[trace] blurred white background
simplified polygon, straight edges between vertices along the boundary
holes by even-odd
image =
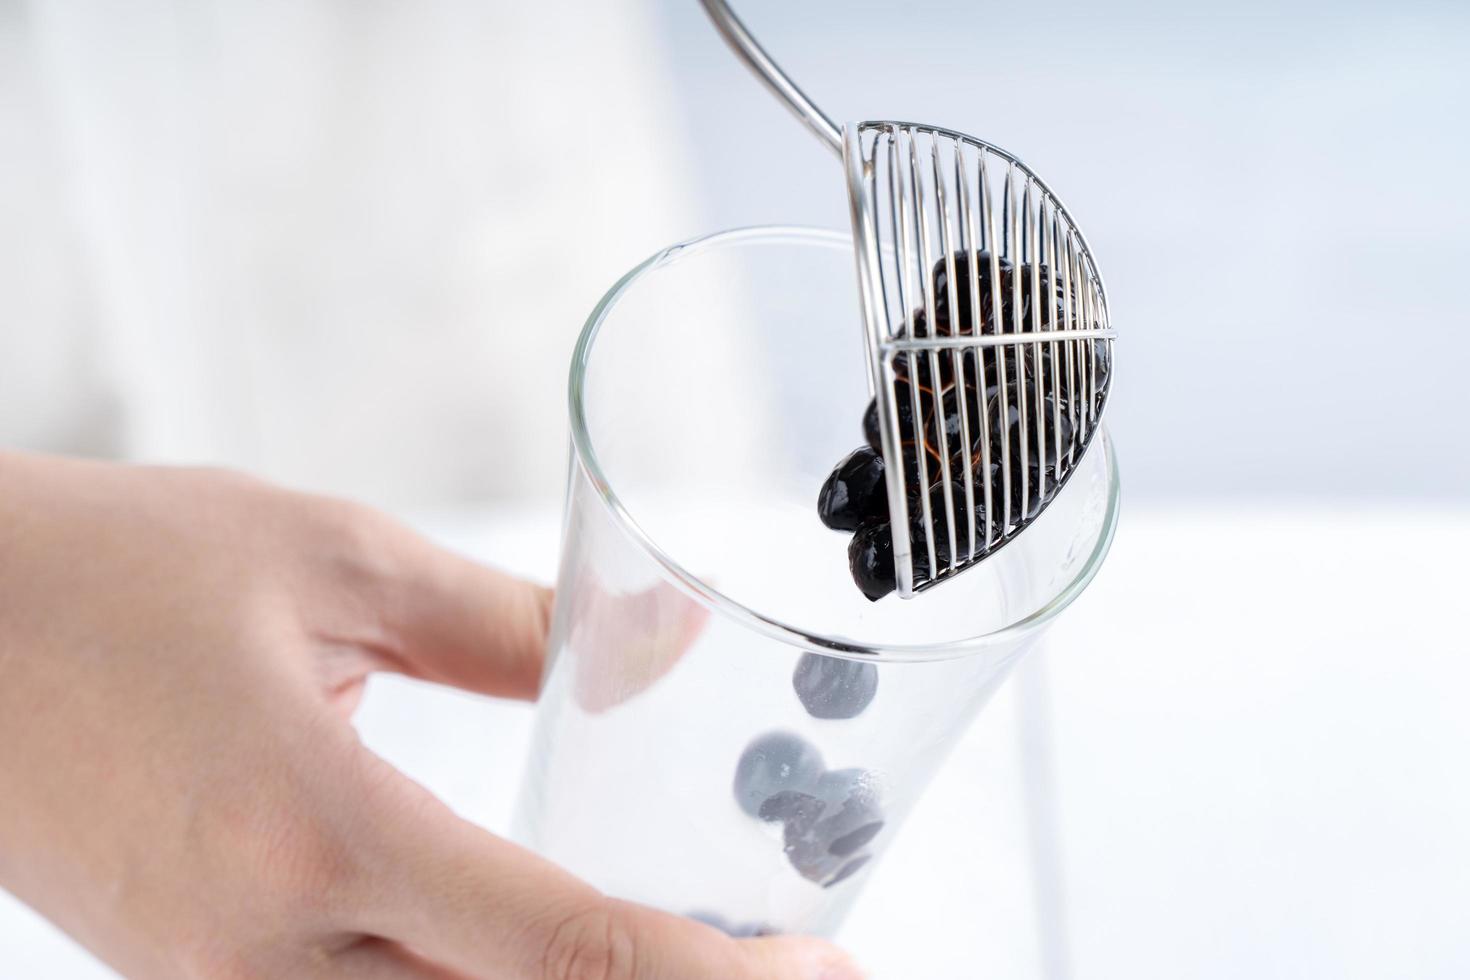
[[[1064,195],[1098,254],[1121,335],[1110,421],[1124,467],[1126,515],[1110,565],[946,773],[904,847],[969,828],[962,850],[886,864],[850,935],[887,978],[928,949],[925,977],[1462,977],[1470,967],[1464,765],[1470,726],[1451,700],[1470,678],[1454,597],[1470,527],[1470,319],[1465,298],[1470,216],[1470,5],[1459,3],[1060,1],[1026,6],[954,0],[742,0],[736,9],[810,94],[836,118],[896,118],[949,125],[1018,152]],[[718,228],[766,222],[846,225],[839,166],[730,58],[693,0],[359,2],[355,0],[0,0],[0,445],[155,459],[221,462],[415,514],[497,509],[496,536],[475,538],[462,516],[437,527],[446,541],[535,574],[549,574],[565,456],[564,368],[577,329],[606,286],[658,246]],[[458,717],[440,702],[368,700],[363,725],[370,742],[478,819],[496,825],[480,750],[501,732],[476,700]],[[0,977],[105,976],[0,896]],[[900,956],[873,944],[888,928],[913,939]],[[511,737],[490,762],[510,766],[520,744]]]
[[[155,0],[67,3],[0,1],[0,444],[160,459],[220,461],[282,480],[395,506],[559,494],[564,468],[565,375],[572,341],[597,298],[623,271],[659,247],[700,230],[692,217],[693,168],[682,133],[670,124],[674,92],[652,10],[641,4],[461,2],[395,3]]]
[[[598,294],[632,263],[667,242],[723,227],[764,222],[846,225],[838,165],[728,56],[694,1],[514,4],[460,0],[377,4],[138,0],[127,5],[0,0],[0,440],[9,445],[236,463],[288,481],[395,505],[557,495],[562,461],[564,363],[575,333]],[[739,9],[758,35],[835,118],[905,118],[949,124],[1015,150],[1061,190],[1093,242],[1111,287],[1122,371],[1111,414],[1134,500],[1179,496],[1467,498],[1470,454],[1461,405],[1470,339],[1461,279],[1470,262],[1467,236],[1470,7],[1460,3],[1055,3],[1026,6],[923,0],[902,4],[748,1]]]

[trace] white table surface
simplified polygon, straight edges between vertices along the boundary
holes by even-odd
[[[1470,649],[1464,619],[1470,612],[1470,510],[1299,508],[1269,511],[1203,505],[1187,509],[1126,511],[1112,555],[1098,578],[974,725],[870,881],[841,939],[878,978],[1047,978],[1051,980],[1170,978],[1463,978],[1470,975]],[[506,826],[528,730],[529,710],[393,678],[374,678],[357,722],[367,742],[468,816],[493,829]],[[502,565],[549,579],[554,563],[555,520],[545,513],[422,521],[441,540]],[[0,893],[0,978],[96,979],[113,975],[20,904]]]

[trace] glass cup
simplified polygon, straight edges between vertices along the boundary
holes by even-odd
[[[817,491],[837,461],[863,442],[861,417],[869,398],[851,240],[845,233],[760,227],[723,233],[669,248],[625,275],[594,309],[575,350],[570,383],[572,451],[558,589],[535,733],[516,818],[516,837],[609,894],[704,919],[737,935],[792,931],[830,936],[958,736],[1041,631],[1092,579],[1109,547],[1119,509],[1117,475],[1107,433],[1100,431],[1067,485],[1028,530],[977,567],[912,599],[866,600],[850,578],[846,535],[824,528],[816,514]]]

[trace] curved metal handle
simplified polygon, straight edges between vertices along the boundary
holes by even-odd
[[[791,110],[803,123],[841,157],[843,151],[841,131],[838,126],[809,99],[760,46],[724,0],[700,0],[713,23],[729,45],[741,59]]]

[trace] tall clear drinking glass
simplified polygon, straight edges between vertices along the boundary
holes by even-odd
[[[610,894],[705,918],[739,934],[769,931],[831,934],[958,736],[1037,635],[1090,581],[1108,549],[1117,516],[1117,476],[1107,434],[1100,432],[1071,480],[1029,530],[978,567],[913,599],[866,600],[849,578],[846,535],[826,529],[815,514],[818,490],[834,464],[863,441],[860,417],[869,399],[851,241],[835,232],[768,227],[723,233],[667,249],[624,276],[594,310],[576,347],[570,385],[572,452],[562,554],[548,663],[515,831],[521,840]]]

